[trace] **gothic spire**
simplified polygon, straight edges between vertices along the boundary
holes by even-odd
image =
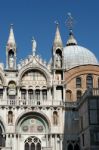
[[[12,24],[11,24],[9,36],[7,44],[10,45],[11,45],[15,46],[16,44],[14,35],[13,26]]]
[[[16,69],[16,44],[13,30],[13,24],[12,26],[11,24],[10,31],[7,43],[6,50],[6,68],[9,69]]]
[[[59,28],[59,23],[56,23],[56,31],[54,40],[53,47],[55,50],[58,46],[59,48],[63,47],[63,45],[60,33]]]

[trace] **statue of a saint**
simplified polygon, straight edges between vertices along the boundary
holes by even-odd
[[[61,58],[59,54],[56,54],[56,65],[57,67],[61,67]]]
[[[54,111],[53,114],[53,123],[54,125],[58,125],[58,116],[57,111]]]
[[[13,55],[10,55],[9,60],[9,66],[10,68],[14,68],[14,59]]]

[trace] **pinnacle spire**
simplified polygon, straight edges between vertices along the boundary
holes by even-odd
[[[14,35],[13,26],[12,24],[11,24],[9,36],[7,44],[11,44],[14,45],[16,44]]]
[[[63,45],[60,33],[59,28],[59,24],[60,23],[56,22],[56,31],[53,45],[54,48],[61,47],[63,47]]]

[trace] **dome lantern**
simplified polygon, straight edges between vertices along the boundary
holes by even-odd
[[[66,46],[75,45],[77,45],[77,42],[72,31],[70,31],[69,38],[67,42]]]

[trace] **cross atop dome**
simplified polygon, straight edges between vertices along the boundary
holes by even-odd
[[[75,22],[73,17],[72,16],[70,12],[68,13],[68,17],[66,21],[66,25],[68,28],[71,33],[72,31],[74,26],[74,22]]]
[[[69,38],[66,44],[66,46],[75,45],[77,45],[77,42],[74,36],[73,32],[74,20],[71,14],[72,13],[68,13],[68,17],[66,21],[66,24],[68,28],[70,33],[69,34]]]

